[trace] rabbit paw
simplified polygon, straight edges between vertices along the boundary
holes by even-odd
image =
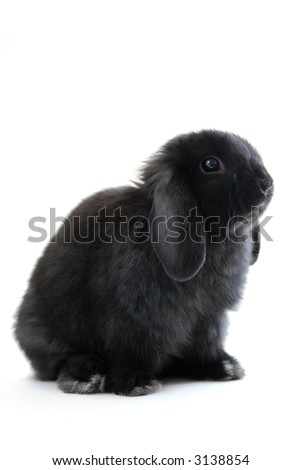
[[[57,382],[60,390],[66,393],[89,394],[96,393],[100,393],[104,391],[105,377],[104,375],[98,374],[93,375],[86,381],[81,381],[76,379],[71,376],[67,376],[63,373],[59,375]]]
[[[119,395],[136,397],[150,394],[155,392],[159,390],[161,386],[160,382],[159,382],[148,377],[139,376],[133,373],[128,375],[116,376],[113,375],[108,377],[105,386],[105,391]]]
[[[220,361],[210,365],[209,368],[207,365],[207,378],[210,378],[214,380],[222,381],[226,381],[242,379],[245,375],[245,371],[237,360],[228,355]]]
[[[226,359],[222,361],[222,365],[223,373],[221,373],[221,376],[217,379],[222,381],[237,380],[242,379],[245,375],[245,371],[237,360],[233,358],[229,358],[231,359]]]

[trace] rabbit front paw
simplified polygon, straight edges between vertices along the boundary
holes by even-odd
[[[229,380],[237,380],[241,379],[245,376],[245,372],[243,368],[237,360],[233,358],[231,358],[232,360],[227,359],[223,361],[222,362],[224,373],[219,379],[220,380],[228,381]]]
[[[231,356],[226,354],[223,358],[216,362],[212,363],[206,367],[207,371],[206,376],[214,380],[223,381],[237,380],[241,379],[245,376],[245,372],[243,368],[240,364],[238,360]]]

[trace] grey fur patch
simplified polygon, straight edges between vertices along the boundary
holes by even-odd
[[[127,395],[128,396],[136,397],[151,394],[157,392],[161,388],[161,384],[160,382],[156,380],[152,380],[148,385],[142,386],[137,386],[132,389]]]
[[[226,374],[221,380],[227,381],[230,380],[237,380],[242,378],[246,375],[244,370],[238,361],[232,362],[228,360],[224,360],[226,361],[223,361],[224,371],[225,369]]]
[[[100,393],[104,391],[105,379],[105,375],[96,374],[92,376],[89,381],[85,382],[80,381],[73,378],[69,376],[67,376],[63,373],[59,375],[57,382],[60,390],[66,393],[89,394],[96,393]]]

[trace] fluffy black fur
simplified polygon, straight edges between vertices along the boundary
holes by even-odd
[[[241,297],[249,265],[256,261],[259,251],[259,235],[255,223],[242,225],[241,230],[249,236],[240,244],[228,238],[217,244],[210,238],[234,216],[250,217],[251,206],[259,206],[259,215],[265,209],[273,194],[273,182],[256,150],[245,140],[235,135],[216,131],[203,131],[179,136],[167,143],[149,160],[142,172],[141,179],[136,185],[102,191],[85,200],[70,215],[71,224],[66,222],[48,246],[33,272],[29,287],[18,312],[15,327],[16,338],[32,365],[38,377],[43,380],[58,380],[59,387],[65,392],[90,393],[103,391],[132,396],[150,393],[158,387],[157,379],[171,374],[184,375],[200,379],[209,377],[218,380],[240,379],[244,374],[239,362],[224,351],[223,344],[227,322],[226,311],[235,307]],[[179,216],[187,218],[180,228],[187,228],[189,211],[194,207],[204,219],[200,223],[193,214],[190,219],[191,228],[198,228],[201,239],[193,242],[189,236],[178,243],[167,241],[166,237],[175,236],[176,224],[171,227],[164,223],[155,226],[158,238],[150,240],[144,233],[148,227],[147,221],[154,222],[158,216]],[[202,166],[203,158],[213,155],[221,163],[221,171],[206,173]],[[98,212],[105,207],[107,216],[113,214],[114,209],[121,208],[121,214],[115,213],[113,221],[104,229]],[[140,227],[137,233],[137,219],[124,224],[120,215],[129,218],[139,215]],[[106,241],[114,230],[126,239]],[[219,224],[210,222],[208,218],[219,216]]]

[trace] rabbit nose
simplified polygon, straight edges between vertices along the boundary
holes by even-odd
[[[259,178],[259,184],[262,191],[265,195],[272,191],[273,185],[273,179],[266,176],[264,177]]]

